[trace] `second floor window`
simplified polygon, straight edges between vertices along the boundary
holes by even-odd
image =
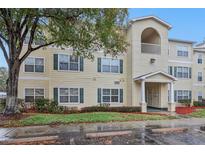
[[[72,56],[60,54],[59,57],[59,70],[69,70],[78,71],[79,69],[80,64],[78,63],[80,62],[78,57],[74,56]]]
[[[197,62],[198,64],[202,64],[203,60],[202,58],[202,54],[199,54],[198,57]]]
[[[184,46],[177,46],[177,56],[182,57],[188,57],[188,48]]]
[[[103,57],[101,66],[102,68],[102,72],[106,72],[119,73],[120,69],[119,70],[120,66],[119,60],[115,60],[106,58],[104,58]]]
[[[181,78],[189,78],[189,68],[187,67],[177,67],[176,77]]]
[[[198,81],[202,81],[202,72],[198,72]]]
[[[41,58],[28,57],[25,61],[25,72],[44,72],[44,60],[45,59]]]
[[[98,72],[102,72],[115,73],[123,73],[123,60],[108,58],[98,58],[98,63],[97,61],[98,65],[97,66]]]

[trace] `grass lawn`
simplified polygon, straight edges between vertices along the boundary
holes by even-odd
[[[200,118],[205,118],[205,109],[196,109],[198,110],[190,114],[190,116]]]
[[[94,112],[93,113],[89,113],[69,114],[37,114],[31,115],[27,117],[20,120],[11,120],[4,126],[21,126],[38,125],[53,124],[57,123],[64,124],[74,123],[99,122],[106,122],[121,121],[125,121],[152,120],[157,120],[172,119],[176,117],[170,116],[155,115],[141,114],[124,113],[112,112]]]

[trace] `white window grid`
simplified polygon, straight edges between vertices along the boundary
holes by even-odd
[[[32,72],[41,73],[45,72],[45,66],[44,65],[45,61],[44,63],[44,58],[40,57],[27,57],[27,58],[24,63],[24,72]],[[26,65],[29,65],[34,67],[33,71],[26,71],[25,68]],[[36,72],[36,66],[43,66],[43,72]],[[39,65],[36,64],[36,59],[40,59],[43,60],[43,64],[41,65],[37,64]],[[32,59],[34,61],[33,64],[26,64],[26,62],[30,59],[31,60]]]
[[[120,60],[118,59],[106,58],[102,58],[101,63],[101,68],[102,72],[105,72],[108,73],[106,72],[110,73],[108,72],[113,73],[119,73],[120,71]],[[117,72],[113,72],[112,70],[112,66],[114,66],[118,67],[118,71]],[[103,66],[108,66],[109,67],[109,71],[104,71]],[[109,64],[105,64],[107,65],[103,64],[104,60],[108,60],[109,62]],[[112,61],[113,63],[113,61],[117,61],[117,65],[113,65]]]
[[[77,62],[71,62],[71,56],[73,55],[62,54],[58,54],[58,70],[63,71],[79,71],[80,69],[80,58],[78,57],[77,56],[78,60]],[[68,69],[60,69],[60,56],[66,56],[67,57]],[[78,70],[71,70],[71,64],[78,64]]]
[[[59,96],[58,94],[59,99],[58,97],[59,103],[63,103],[61,104],[65,103],[68,103],[73,104],[71,103],[75,104],[80,102],[80,88],[66,88],[60,87],[62,88],[58,88],[58,90]],[[63,95],[60,93],[60,89],[67,89],[68,91],[68,95]],[[65,96],[68,97],[68,102],[61,102],[60,99],[61,96]],[[78,101],[76,102],[71,102],[70,99],[71,96],[77,96],[78,97]],[[78,94],[77,95],[71,94],[71,90],[70,92],[71,89],[78,89]]]

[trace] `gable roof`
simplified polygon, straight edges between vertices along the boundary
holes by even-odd
[[[173,76],[165,72],[161,71],[155,71],[157,72],[153,72],[142,75],[135,78],[133,79],[136,80],[143,80],[152,76],[159,74],[161,74],[169,78],[174,81],[178,81],[176,80],[178,79]]]
[[[131,24],[137,21],[145,20],[150,19],[152,19],[158,22],[163,25],[169,29],[173,28],[172,27],[172,26],[163,20],[158,17],[154,16],[143,16],[145,17],[141,17],[134,19],[130,20],[130,22]]]

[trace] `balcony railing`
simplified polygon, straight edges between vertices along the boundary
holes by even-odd
[[[141,52],[144,53],[157,54],[161,54],[161,46],[157,44],[142,43],[141,44]]]

